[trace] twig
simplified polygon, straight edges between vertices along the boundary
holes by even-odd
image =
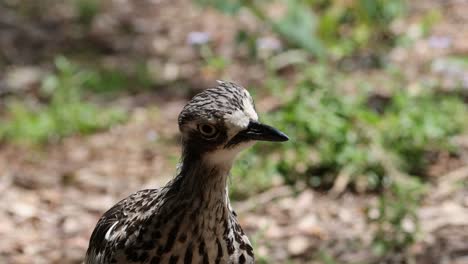
[[[331,190],[330,189],[330,194],[332,198],[338,198],[343,193],[350,181],[352,173],[351,169],[349,167],[345,167],[345,168],[341,170],[336,179]]]
[[[290,196],[293,192],[290,186],[281,186],[279,187],[273,188],[258,195],[254,196],[250,198],[245,201],[237,203],[235,207],[236,208],[236,212],[240,213],[244,213],[252,210],[260,204],[265,204],[279,198]]]
[[[434,199],[441,199],[451,194],[456,188],[456,182],[468,178],[468,166],[463,166],[463,167],[453,170],[446,174],[440,177],[440,180],[438,181],[437,188],[433,195]]]

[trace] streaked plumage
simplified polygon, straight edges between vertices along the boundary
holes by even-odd
[[[227,179],[235,157],[238,152],[252,144],[254,140],[285,141],[287,137],[275,129],[259,123],[253,104],[253,100],[245,89],[231,82],[220,82],[216,88],[208,89],[194,97],[184,108],[179,116],[179,127],[182,133],[183,145],[183,154],[179,171],[176,177],[164,187],[157,189],[142,190],[122,200],[105,213],[98,222],[91,237],[85,263],[90,264],[103,263],[254,263],[254,254],[248,238],[238,224],[235,212],[231,209],[226,187]]]

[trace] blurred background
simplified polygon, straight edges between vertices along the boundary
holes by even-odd
[[[137,190],[161,186],[173,177],[180,153],[177,123],[177,115],[187,100],[219,79],[232,80],[247,87],[253,95],[262,119],[286,132],[292,140],[284,144],[259,144],[239,157],[230,180],[230,193],[241,223],[254,245],[258,263],[468,263],[468,2],[464,0],[336,0],[234,0],[230,1],[212,0],[101,0],[1,0],[0,10],[0,263],[81,263],[90,235],[100,215],[118,201]]]

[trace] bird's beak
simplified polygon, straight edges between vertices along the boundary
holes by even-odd
[[[244,137],[251,140],[266,141],[284,142],[289,140],[289,137],[287,135],[275,128],[258,122],[256,121],[250,121],[248,126],[247,129],[239,133],[240,134]]]

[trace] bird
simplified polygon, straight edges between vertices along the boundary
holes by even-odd
[[[130,263],[166,263],[170,264],[181,263],[230,263],[235,264],[254,263],[255,259],[252,245],[237,220],[237,216],[230,203],[227,185],[233,163],[238,153],[258,141],[266,141],[281,142],[289,140],[287,135],[275,128],[260,122],[251,96],[247,90],[241,86],[229,81],[219,81],[215,87],[207,89],[196,95],[185,105],[178,117],[178,123],[181,134],[182,153],[176,176],[163,187],[138,191],[117,203],[100,218],[91,236],[85,258],[85,264]]]

